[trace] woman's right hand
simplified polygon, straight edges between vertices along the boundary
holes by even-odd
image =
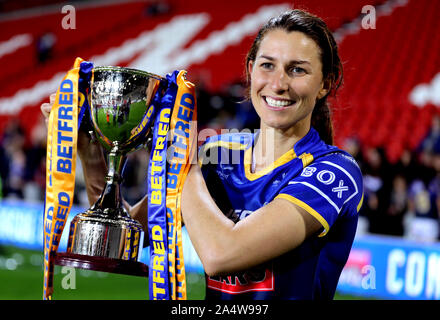
[[[46,127],[48,124],[49,116],[52,108],[55,101],[56,93],[52,94],[51,94],[49,99],[49,103],[46,102],[46,103],[41,104],[40,108],[43,115],[45,119]]]

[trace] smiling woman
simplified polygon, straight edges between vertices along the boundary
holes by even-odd
[[[232,134],[213,137],[208,140],[203,151],[212,160],[212,154],[219,154],[218,162],[201,161],[203,168],[193,167],[185,184],[182,203],[183,215],[190,238],[207,272],[207,299],[329,299],[333,297],[340,273],[347,259],[356,229],[358,212],[362,202],[362,177],[358,166],[350,155],[332,145],[333,138],[330,114],[326,99],[329,94],[336,91],[342,79],[342,68],[333,36],[321,19],[304,11],[292,10],[272,19],[261,28],[247,56],[246,67],[250,99],[260,118],[260,131],[255,134]],[[238,165],[225,164],[225,158],[241,159]]]
[[[256,111],[261,119],[261,129],[268,127],[287,130],[295,130],[296,136],[303,136],[310,130],[311,117],[316,101],[326,95],[328,88],[324,86],[321,63],[319,55],[319,49],[316,43],[302,32],[287,32],[283,30],[275,30],[268,33],[261,42],[255,61],[249,61],[248,65],[251,84],[251,98]]]
[[[296,90],[305,91],[300,87],[312,78],[319,83],[320,89],[313,102],[313,110],[311,124],[319,133],[321,138],[328,144],[333,144],[333,132],[328,105],[326,100],[328,95],[336,93],[342,82],[343,67],[339,57],[336,41],[325,23],[319,18],[300,10],[295,10],[290,14],[286,13],[271,20],[261,28],[250,49],[246,58],[246,71],[248,83],[252,82],[252,67],[259,57],[269,59],[264,67],[274,68],[273,62],[278,62],[280,68],[284,68],[288,79],[307,76],[305,80],[289,81],[293,86],[289,91],[295,94]],[[286,61],[274,61],[275,57],[267,56],[264,48],[273,49],[274,54],[283,52],[287,53]],[[269,40],[278,36],[283,42],[277,42],[273,39],[269,45],[266,36],[268,32],[272,34]],[[271,47],[278,43],[278,47]]]

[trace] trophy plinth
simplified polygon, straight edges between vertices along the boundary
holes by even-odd
[[[101,257],[68,253],[56,253],[54,261],[56,265],[65,266],[89,270],[104,272],[121,274],[133,276],[148,277],[148,266],[143,263],[136,261],[131,261]]]
[[[152,102],[162,79],[158,76],[139,70],[117,67],[98,67],[93,70],[90,94],[90,121],[97,139],[108,153],[108,172],[106,178],[106,184],[98,201],[88,210],[75,216],[70,225],[69,239],[66,253],[58,253],[55,258],[55,264],[102,271],[148,276],[148,267],[138,261],[139,255],[143,245],[143,233],[142,225],[137,221],[131,218],[123,206],[120,185],[122,181],[122,173],[127,153],[134,151],[147,143],[147,136],[151,129]]]
[[[143,230],[141,225],[136,221],[127,217],[119,217],[115,218],[105,214],[88,210],[75,216],[71,223],[70,241],[67,252],[69,253],[93,256],[106,257],[115,259],[132,260],[137,260],[139,248],[143,243]]]

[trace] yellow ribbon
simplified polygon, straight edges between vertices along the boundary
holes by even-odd
[[[46,191],[44,221],[44,282],[43,299],[51,299],[53,291],[53,282],[54,256],[58,248],[64,226],[73,202],[75,180],[77,145],[78,121],[78,85],[79,71],[80,63],[84,60],[77,58],[72,69],[67,73],[57,91],[55,101],[50,114],[48,123],[46,173]]]

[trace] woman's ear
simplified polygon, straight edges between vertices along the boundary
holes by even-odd
[[[317,98],[318,100],[323,98],[324,97],[330,92],[331,86],[331,80],[329,79],[325,79],[327,80],[323,80],[322,87],[318,93]]]
[[[251,59],[248,63],[247,68],[248,75],[250,76],[252,72],[253,68],[253,62]]]

